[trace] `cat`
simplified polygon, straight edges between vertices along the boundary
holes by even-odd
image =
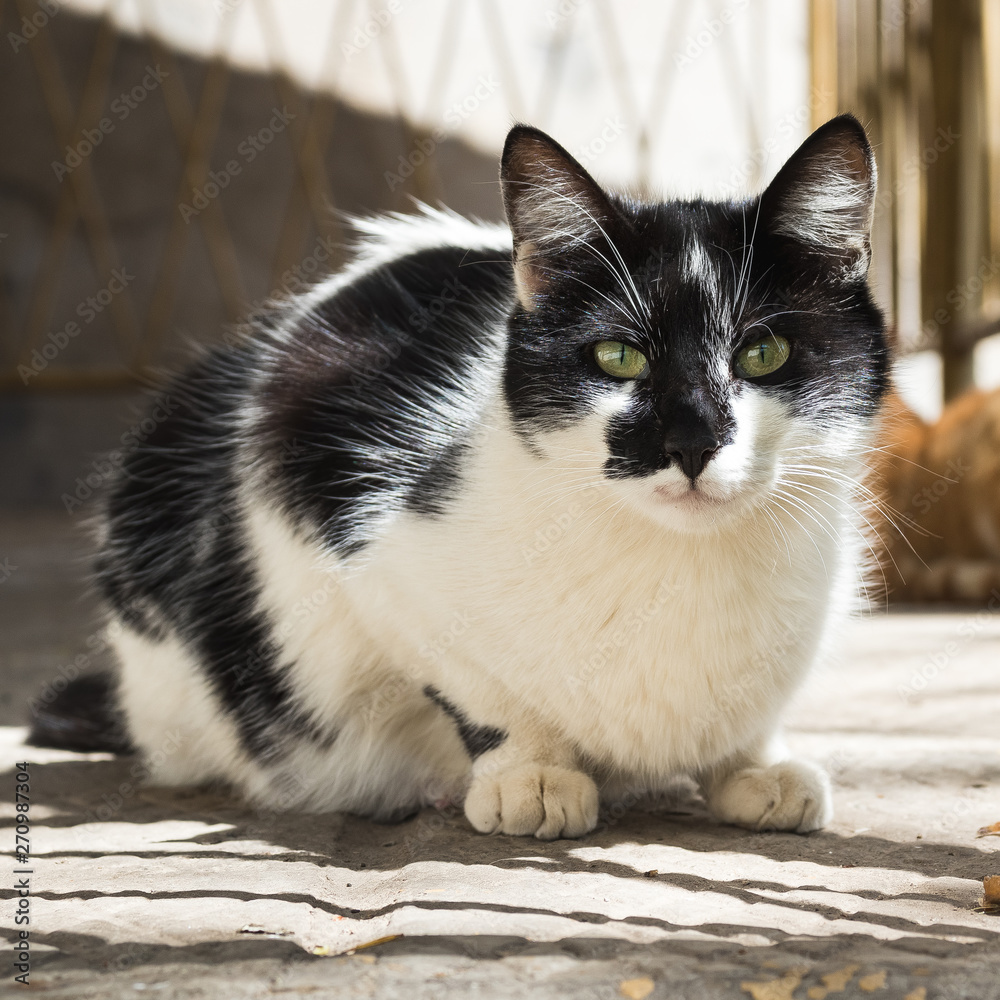
[[[507,226],[485,225],[434,209],[358,222],[363,238],[354,262],[304,296],[281,304],[229,346],[208,351],[169,387],[170,412],[128,456],[106,502],[96,573],[119,666],[111,696],[124,724],[108,745],[131,741],[161,785],[225,782],[259,807],[350,811],[381,820],[399,819],[428,804],[461,803],[474,830],[549,838],[585,836],[598,822],[600,803],[693,776],[717,820],[756,829],[815,831],[831,819],[830,781],[817,765],[788,757],[779,737],[780,711],[857,603],[863,563],[862,482],[889,367],[883,320],[866,286],[877,168],[862,125],[846,114],[817,129],[788,160],[762,195],[748,200],[642,202],[606,191],[549,135],[523,124],[509,131],[499,169]],[[36,726],[35,741],[51,740],[60,711],[63,739],[72,743],[73,688]]]
[[[879,533],[883,541],[882,564],[888,600],[903,602],[945,601],[997,605],[1000,590],[1000,390],[972,390],[948,404],[937,421],[928,424],[906,405],[897,392],[890,392],[883,407],[883,423],[875,465],[877,486],[885,511],[885,521]]]

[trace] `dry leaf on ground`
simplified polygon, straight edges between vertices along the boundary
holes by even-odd
[[[983,878],[984,893],[979,902],[978,911],[987,913],[1000,915],[1000,875],[990,875]]]

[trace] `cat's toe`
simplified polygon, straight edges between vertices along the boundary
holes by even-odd
[[[483,833],[503,833],[513,835],[532,835],[544,840],[581,837],[595,827],[598,814],[598,793],[594,782],[582,772],[555,766],[528,765],[491,775],[481,775],[474,778],[465,800],[465,813],[473,827]]]
[[[829,780],[825,772],[813,765],[802,761],[784,761],[769,767],[745,768],[730,775],[708,795],[708,803],[713,814],[721,821],[758,830],[788,830],[805,833],[820,829],[832,819],[832,800]]]

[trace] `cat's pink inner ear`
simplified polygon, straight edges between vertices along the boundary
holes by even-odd
[[[539,295],[544,286],[540,269],[532,266],[532,257],[536,250],[535,244],[528,242],[523,242],[515,246],[513,261],[514,279],[517,296],[523,307],[529,310],[533,310],[537,304]]]
[[[560,270],[560,255],[607,235],[607,229],[615,212],[601,188],[569,153],[546,134],[526,126],[515,126],[508,135],[501,163],[501,182],[505,211],[513,236],[515,286],[521,304],[527,309],[534,309]]]
[[[817,129],[788,160],[763,195],[761,220],[771,233],[791,238],[817,251],[841,259],[848,274],[863,275],[867,270],[870,254],[870,233],[874,214],[876,183],[875,160],[863,128],[853,116],[843,114]]]

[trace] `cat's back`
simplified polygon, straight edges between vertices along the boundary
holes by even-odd
[[[224,345],[204,352],[157,397],[145,422],[151,430],[130,442],[106,498],[104,538],[98,561],[98,581],[113,610],[138,625],[160,617],[155,605],[182,605],[195,577],[203,584],[219,566],[248,561],[243,528],[247,503],[264,501],[282,508],[293,520],[321,527],[333,546],[349,550],[370,532],[365,513],[397,504],[434,506],[456,476],[461,444],[485,380],[496,379],[512,289],[509,231],[427,208],[419,214],[356,221],[363,237],[350,264],[303,295],[274,305]]]
[[[253,488],[308,529],[321,531],[329,545],[345,555],[369,538],[373,513],[403,506],[428,512],[440,507],[459,476],[462,458],[484,399],[500,377],[508,313],[513,300],[510,233],[444,213],[424,211],[420,216],[383,218],[366,224],[370,240],[352,265],[305,297],[289,320],[269,334],[261,370],[254,375],[252,407],[248,410],[242,456],[254,476]]]
[[[253,379],[262,428],[272,428],[281,421],[295,422],[307,406],[318,405],[317,421],[329,420],[334,411],[372,412],[371,400],[387,402],[392,396],[417,403],[419,394],[431,400],[447,390],[459,391],[487,355],[496,356],[512,299],[510,250],[490,227],[470,225],[464,234],[428,222],[426,231],[414,223],[386,222],[387,237],[372,244],[354,263],[300,299],[281,323],[271,326],[264,339],[261,369]],[[388,237],[394,228],[413,229],[413,245]],[[447,236],[480,236],[479,245],[447,240]],[[437,234],[441,242],[428,242]]]

